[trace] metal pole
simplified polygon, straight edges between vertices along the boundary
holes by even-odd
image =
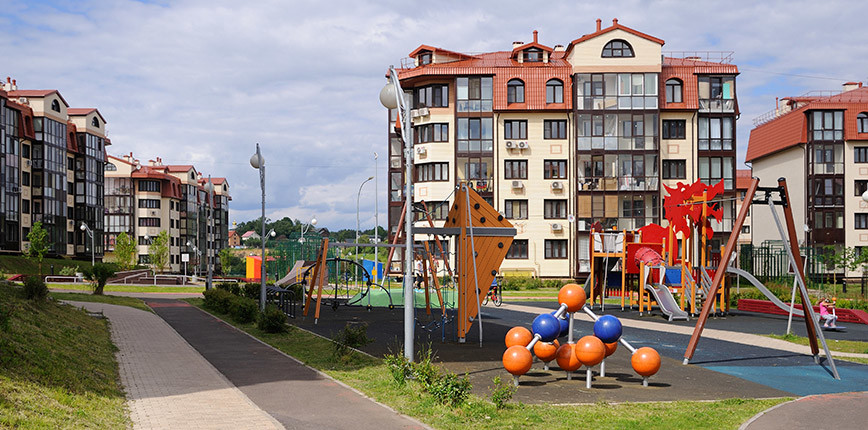
[[[209,173],[208,180],[208,200],[206,226],[206,257],[207,273],[206,290],[211,289],[212,285],[211,247],[211,238],[213,210],[213,184]]]
[[[266,221],[265,214],[265,200],[266,196],[265,191],[265,163],[264,159],[261,155],[259,143],[256,143],[256,153],[259,164],[260,181],[262,202],[261,203],[261,221],[262,243],[261,283],[260,288],[260,310],[264,311],[265,307],[266,287],[266,261],[265,238],[266,234],[265,225]]]
[[[375,194],[374,198],[375,202],[375,226],[374,230],[375,238],[374,243],[379,244],[379,239],[378,232],[379,228],[378,207],[378,190],[379,192],[378,183],[378,154],[374,151],[375,165]],[[374,283],[379,283],[380,275],[378,265],[378,248],[374,247],[374,263],[373,267],[376,274],[374,278]],[[370,291],[369,293],[369,301],[370,299]]]

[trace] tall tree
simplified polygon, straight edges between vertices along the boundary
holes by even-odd
[[[30,231],[27,236],[27,239],[30,243],[26,253],[27,257],[37,262],[39,269],[39,274],[42,275],[42,265],[43,259],[49,248],[48,235],[47,231],[42,226],[41,222],[37,221],[32,226]]]
[[[134,266],[134,260],[137,250],[137,246],[132,237],[125,232],[121,232],[117,237],[115,245],[115,257],[120,270],[128,270]]]
[[[163,272],[168,263],[169,255],[169,238],[168,231],[162,230],[157,236],[153,238],[149,250],[150,262],[156,271]]]

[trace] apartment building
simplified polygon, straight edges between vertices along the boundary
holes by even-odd
[[[736,189],[737,193],[736,200],[736,207],[735,211],[736,215],[740,212],[741,208],[744,204],[746,194],[752,179],[752,172],[748,169],[738,169],[736,172]],[[751,230],[752,226],[751,221],[751,207],[748,211],[747,215],[743,224],[741,232],[738,238],[738,244],[752,244],[752,237]],[[748,206],[752,203],[748,202]]]
[[[191,165],[165,165],[159,157],[144,165],[130,153],[121,157],[109,156],[105,168],[106,198],[106,249],[110,258],[118,234],[125,232],[138,242],[138,263],[149,264],[149,248],[152,238],[164,231],[169,234],[169,271],[180,272],[186,268],[188,273],[203,272],[207,270],[208,258],[219,271],[218,251],[228,245],[226,229],[228,217],[229,185],[225,178],[212,178],[214,200],[208,198],[207,179]],[[208,223],[210,219],[212,229],[209,235]]]
[[[47,231],[50,244],[49,254],[83,258],[91,256],[91,247],[96,244],[93,254],[101,257],[103,236],[102,217],[98,215],[103,213],[102,164],[105,159],[105,146],[110,145],[105,129],[106,122],[95,108],[72,108],[57,90],[33,90],[19,89],[16,81],[8,78],[0,94],[3,137],[2,190],[0,194],[3,210],[3,251],[22,252],[29,245],[26,239],[33,222],[41,222]],[[79,226],[85,222],[96,235],[92,241],[81,232]]]
[[[397,71],[407,98],[411,100],[413,124],[414,202],[424,201],[433,218],[441,224],[447,213],[452,191],[458,183],[468,183],[515,225],[518,233],[500,270],[544,277],[576,277],[588,271],[589,226],[599,221],[605,228],[635,229],[652,222],[661,223],[664,185],[701,180],[710,185],[723,181],[726,191],[720,203],[725,221],[713,224],[716,232],[729,233],[734,217],[737,101],[734,83],[739,69],[730,63],[731,53],[663,53],[664,41],[620,24],[615,20],[606,29],[598,19],[596,30],[566,44],[551,47],[542,43],[536,30],[530,43],[514,42],[508,50],[477,54],[469,54],[423,45],[413,51]],[[390,234],[395,235],[403,204],[403,153],[401,140],[392,127],[397,112],[389,112],[390,195],[389,212]],[[418,234],[417,241],[430,239]]]
[[[823,247],[827,245],[853,247],[861,250],[868,245],[868,203],[861,198],[868,187],[868,89],[858,82],[848,82],[843,85],[842,91],[812,92],[798,97],[786,97],[779,100],[774,110],[755,119],[755,127],[751,132],[745,160],[751,165],[753,175],[761,179],[761,185],[773,186],[781,176],[786,178],[796,224],[805,226],[796,230],[800,241],[814,247]],[[753,244],[759,245],[768,240],[780,240],[771,213],[757,209],[753,215]],[[862,275],[854,272],[848,276]]]

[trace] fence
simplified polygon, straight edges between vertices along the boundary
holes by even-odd
[[[750,244],[740,244],[738,264],[740,268],[751,273],[762,282],[774,281],[786,283],[791,283],[794,276],[790,267],[787,252],[782,243],[777,242],[765,243],[761,246],[754,246]],[[807,260],[805,271],[808,288],[816,287],[819,283],[831,281],[834,273],[838,279],[842,278],[843,270],[830,270],[824,262],[817,248],[809,247],[801,247],[800,252]]]

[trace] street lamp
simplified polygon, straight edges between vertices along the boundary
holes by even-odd
[[[412,363],[414,356],[414,294],[412,277],[413,273],[413,212],[412,177],[413,155],[413,136],[412,123],[409,109],[404,98],[404,92],[401,86],[394,66],[389,66],[389,82],[385,85],[379,95],[381,103],[388,109],[398,109],[396,117],[401,123],[400,131],[404,146],[405,172],[405,189],[404,193],[406,210],[405,219],[405,247],[404,270],[404,357]]]
[[[308,224],[302,226],[300,242],[303,243],[305,242],[304,238],[304,234],[310,229],[310,227],[314,226],[318,223],[315,217],[312,217]]]
[[[214,187],[211,179],[211,175],[209,174],[207,183],[205,188],[208,193],[207,219],[206,238],[206,260],[207,270],[206,291],[212,288],[212,247],[211,243],[213,210],[213,195]]]
[[[378,154],[374,151],[375,169],[375,217],[375,227],[374,231],[375,235],[374,243],[379,245],[379,240],[378,231],[379,227],[378,206]],[[375,277],[374,282],[378,283],[380,276],[378,265],[378,260],[379,250],[375,245],[374,250],[374,269]]]
[[[250,159],[250,163],[252,167],[259,170],[260,177],[261,193],[262,200],[261,209],[262,254],[263,260],[261,266],[260,310],[264,311],[265,307],[266,283],[265,246],[266,235],[265,230],[265,225],[266,221],[265,214],[265,160],[261,153],[259,144],[257,142],[256,147],[256,151]]]
[[[151,245],[151,238],[147,233],[144,237],[147,247]],[[153,269],[154,275],[154,283],[156,286],[157,282],[157,274],[156,269]],[[149,255],[150,253],[150,247],[149,249]],[[153,264],[153,262],[150,263]]]
[[[187,281],[187,262],[185,259],[184,264],[184,273],[185,285]],[[188,251],[191,246],[191,242],[187,240],[186,244]],[[187,252],[187,260],[189,260],[189,252]]]
[[[360,196],[363,186],[368,182],[375,178],[371,176],[361,183],[357,196],[357,219],[355,247],[354,261],[357,263],[354,269],[356,280],[358,283],[358,275],[357,271],[358,267],[358,259],[359,245],[358,247],[360,232]]]
[[[94,232],[88,227],[86,223],[82,222],[81,227],[80,225],[80,230],[86,232],[90,239],[91,239],[92,261],[92,268],[95,264],[95,251]]]

